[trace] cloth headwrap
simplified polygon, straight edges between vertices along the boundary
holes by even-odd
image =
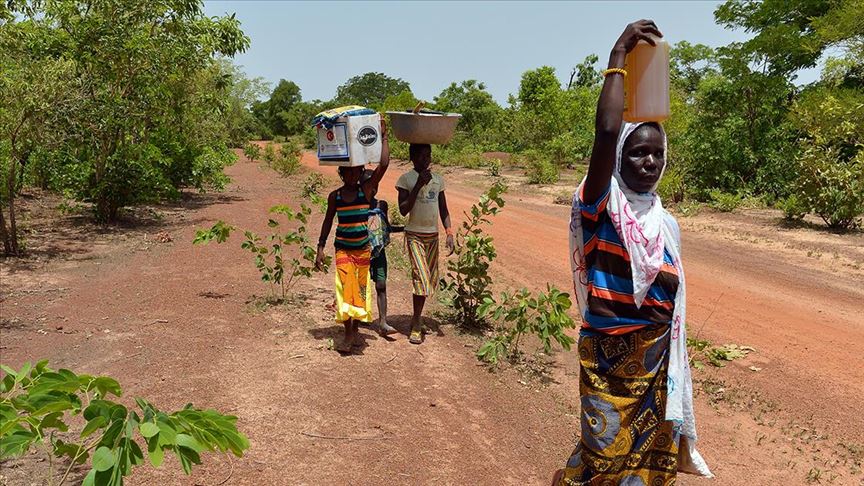
[[[628,187],[621,176],[623,147],[628,137],[645,123],[623,123],[616,145],[615,169],[611,180],[606,210],[629,256],[633,280],[633,295],[636,306],[640,308],[663,263],[664,249],[669,252],[679,276],[679,284],[675,300],[670,342],[665,419],[672,422],[676,432],[680,434],[678,465],[679,471],[710,477],[714,477],[704,460],[695,448],[697,438],[693,408],[692,381],[686,344],[686,289],[684,271],[680,256],[680,232],[676,221],[663,207],[656,190],[660,180],[647,193],[639,193]],[[571,268],[573,275],[575,294],[584,319],[588,310],[587,268],[585,261],[580,197],[584,183],[584,178],[574,195],[571,214],[570,233]],[[664,155],[668,146],[665,132],[658,123],[664,142]]]

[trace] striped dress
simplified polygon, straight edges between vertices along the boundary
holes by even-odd
[[[595,204],[581,204],[581,209],[588,293],[588,308],[584,315],[584,327],[610,334],[624,334],[650,325],[668,324],[673,320],[674,301],[679,283],[678,274],[669,251],[664,249],[664,262],[658,275],[651,286],[640,308],[634,304],[632,274],[629,256],[606,209],[610,194],[608,190]]]
[[[336,249],[352,250],[361,249],[367,247],[370,241],[368,229],[368,222],[370,205],[361,187],[354,202],[348,203],[342,199],[341,190],[336,192],[337,227],[336,231],[335,244]]]

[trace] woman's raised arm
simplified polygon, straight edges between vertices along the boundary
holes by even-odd
[[[584,203],[592,204],[600,198],[608,186],[614,170],[616,143],[623,120],[624,102],[624,74],[616,69],[623,70],[626,56],[640,40],[644,40],[652,45],[656,45],[653,37],[663,37],[654,22],[649,20],[640,20],[628,25],[615,44],[610,55],[608,66],[598,103],[595,122],[595,135],[588,172],[581,197]]]

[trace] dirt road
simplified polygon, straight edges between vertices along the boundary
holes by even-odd
[[[235,414],[253,446],[242,460],[211,457],[187,479],[174,460],[155,471],[140,467],[128,484],[459,484],[544,484],[569,453],[578,430],[577,362],[575,353],[557,353],[551,384],[544,387],[512,370],[489,374],[472,355],[476,340],[444,325],[420,347],[411,346],[402,334],[390,343],[365,329],[366,346],[354,356],[342,357],[327,348],[327,339],[339,336],[326,305],[332,300],[330,274],[302,284],[303,305],[259,308],[249,301],[266,290],[237,239],[221,246],[191,246],[195,230],[221,219],[265,234],[267,207],[281,203],[296,205],[300,175],[286,181],[260,165],[242,162],[228,169],[234,182],[225,194],[197,197],[153,227],[123,237],[69,238],[61,224],[52,243],[69,257],[3,266],[2,362],[17,365],[27,359],[50,358],[54,366],[114,376],[123,384],[127,397],[144,396],[167,410],[189,402]],[[713,342],[754,346],[757,352],[720,370],[710,368],[696,374],[702,384],[697,406],[703,451],[719,478],[714,484],[804,484],[815,474],[839,484],[859,484],[862,422],[856,404],[864,389],[860,379],[864,349],[864,294],[853,271],[832,273],[794,253],[770,250],[696,226],[721,223],[703,219],[682,222],[688,275],[691,325]],[[568,209],[517,191],[494,223],[501,285],[541,288],[547,282],[569,289],[566,242]],[[446,176],[448,201],[457,217],[482,191],[474,178],[454,171]],[[393,323],[404,331],[410,311],[410,287],[404,271],[392,270],[390,300]],[[29,485],[35,461],[26,459],[5,465],[0,482]],[[404,167],[394,166],[382,186],[382,196],[395,202],[394,182]],[[149,232],[166,231],[174,242],[156,243]],[[309,227],[315,236],[321,220],[315,217]],[[851,255],[858,251],[858,240],[852,240]],[[303,163],[318,170],[309,156]]]

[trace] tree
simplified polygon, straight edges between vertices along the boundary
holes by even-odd
[[[286,125],[286,120],[291,124],[291,113],[295,106],[302,101],[301,90],[299,86],[294,82],[281,79],[268,100],[258,107],[259,112],[273,134],[285,136],[289,134],[290,129]]]
[[[262,124],[251,111],[252,106],[268,93],[270,84],[260,77],[250,78],[242,71],[241,67],[236,65],[228,58],[221,58],[216,61],[221,75],[228,85],[224,118],[230,146],[240,147],[251,138],[260,136],[263,128]]]
[[[599,59],[597,55],[591,54],[584,59],[583,62],[574,67],[571,73],[570,81],[568,83],[567,89],[574,87],[593,87],[598,85],[602,80],[602,76],[595,67]]]
[[[744,53],[750,54],[757,63],[764,63],[770,74],[789,75],[800,69],[814,67],[825,49],[864,36],[864,27],[860,21],[864,16],[864,3],[860,0],[771,0],[767,1],[749,0],[728,0],[714,11],[718,23],[730,29],[741,29],[755,36],[740,46]]]
[[[49,149],[62,143],[65,137],[63,127],[64,121],[73,116],[81,101],[74,73],[74,66],[71,61],[33,58],[28,54],[35,47],[28,41],[41,33],[34,24],[8,26],[2,38],[4,48],[0,54],[0,129],[1,140],[0,145],[2,180],[0,184],[0,234],[6,255],[16,255],[20,254],[15,199],[22,185],[27,165],[35,151]]]
[[[60,55],[74,61],[76,77],[86,89],[81,90],[83,100],[70,131],[76,140],[65,147],[74,162],[68,167],[74,191],[79,198],[93,202],[99,220],[114,221],[121,206],[177,194],[177,188],[187,184],[202,187],[210,182],[225,183],[221,168],[231,155],[225,150],[214,150],[227,141],[224,122],[226,92],[231,86],[215,64],[214,56],[230,56],[245,49],[250,43],[234,17],[209,17],[204,15],[201,1],[139,2],[132,0],[87,1],[59,0],[36,5],[40,8],[24,20],[58,33],[59,41],[50,46],[46,56]]]
[[[434,98],[434,107],[438,110],[459,113],[463,115],[456,129],[475,136],[493,126],[502,109],[495,101],[491,94],[487,91],[484,83],[473,80],[466,80],[459,84],[453,83]]]
[[[548,66],[544,66],[534,70],[526,71],[522,76],[518,96],[518,101],[522,107],[531,108],[538,106],[543,99],[551,93],[555,93],[561,90],[561,85],[555,73],[555,68]]]
[[[371,72],[353,77],[337,88],[336,99],[340,104],[354,104],[376,108],[382,104],[388,97],[398,95],[405,91],[410,91],[409,83],[399,78],[392,78],[382,73]]]
[[[708,75],[717,73],[717,64],[714,49],[702,44],[691,44],[686,41],[680,41],[670,49],[670,80],[674,86],[691,95],[695,93],[701,81]]]

